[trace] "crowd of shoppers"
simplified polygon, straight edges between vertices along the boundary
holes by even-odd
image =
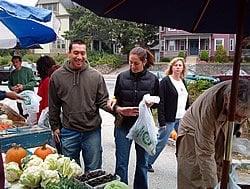
[[[205,92],[189,107],[188,92],[184,79],[186,68],[185,61],[182,57],[177,57],[171,60],[165,77],[159,82],[158,78],[148,70],[154,63],[154,57],[148,50],[141,47],[134,47],[129,54],[129,69],[117,75],[113,99],[109,99],[109,94],[103,76],[96,70],[91,68],[87,60],[87,46],[82,40],[73,40],[69,46],[68,59],[60,69],[52,57],[46,56],[40,57],[37,62],[37,70],[41,79],[38,89],[38,95],[42,97],[39,108],[38,119],[41,113],[45,108],[49,107],[49,120],[51,129],[56,142],[61,144],[62,154],[73,159],[80,164],[80,153],[82,152],[85,172],[102,168],[102,160],[101,127],[102,120],[99,112],[100,108],[115,115],[114,133],[115,141],[115,174],[119,175],[121,181],[128,184],[128,169],[131,145],[133,141],[126,137],[130,129],[137,120],[139,112],[138,106],[144,95],[160,96],[160,104],[146,104],[152,109],[157,107],[159,128],[155,155],[151,156],[139,145],[135,142],[136,158],[136,165],[133,185],[134,189],[148,189],[148,171],[155,171],[152,166],[167,143],[170,133],[174,130],[178,131],[178,137],[176,143],[176,153],[178,166],[177,171],[177,189],[188,188],[213,188],[220,181],[222,160],[223,159],[227,117],[229,109],[229,104],[231,81],[225,81],[214,86]],[[17,94],[25,90],[33,90],[36,83],[32,70],[21,65],[22,61],[21,56],[13,56],[12,60],[15,70],[10,74],[9,87],[13,92],[0,91],[0,100],[6,97],[13,99],[21,99]],[[240,123],[250,116],[250,80],[240,80],[235,117],[235,122]],[[17,103],[19,113],[23,115],[21,104]],[[0,179],[4,176],[0,174]]]

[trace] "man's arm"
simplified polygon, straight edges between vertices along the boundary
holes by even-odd
[[[10,90],[14,90],[11,88],[14,86],[13,83],[13,77],[12,76],[13,72],[11,72],[9,76],[8,83],[8,87]]]
[[[49,85],[49,121],[52,131],[54,131],[61,128],[61,124],[62,126],[60,116],[62,103],[59,97],[58,98],[56,87],[53,78],[51,78]]]
[[[108,92],[106,84],[104,79],[103,76],[99,76],[101,77],[99,81],[97,93],[97,99],[96,103],[98,106],[99,107],[108,112],[112,113],[112,111],[108,108],[107,104],[109,95]]]
[[[30,69],[29,68],[27,72],[28,82],[27,83],[23,85],[23,90],[33,90],[34,86],[35,88],[36,82],[36,81],[32,70]]]

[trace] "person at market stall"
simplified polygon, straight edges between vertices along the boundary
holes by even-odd
[[[49,89],[49,120],[51,128],[54,134],[55,139],[58,143],[61,139],[62,148],[62,152],[64,155],[76,160],[76,162],[80,164],[80,151],[82,150],[83,161],[84,161],[85,172],[101,168],[102,164],[101,128],[101,117],[99,112],[99,108],[109,111],[111,110],[107,107],[108,95],[109,97],[107,89],[103,76],[99,72],[92,68],[90,66],[87,60],[87,53],[86,44],[81,40],[75,40],[70,43],[68,55],[69,60],[60,68],[53,73],[50,80]],[[62,107],[62,123],[60,117],[61,109]]]
[[[139,104],[145,94],[149,94],[152,96],[158,96],[159,82],[156,76],[147,70],[151,66],[154,64],[154,58],[152,54],[147,50],[141,47],[135,47],[130,51],[129,56],[129,63],[130,69],[123,72],[118,75],[115,86],[114,95],[116,99],[114,109],[116,113],[115,130],[114,130],[116,150],[116,162],[115,173],[120,176],[122,182],[128,183],[128,168],[130,152],[132,141],[126,137],[130,129],[136,121],[138,117],[139,110],[138,109]],[[148,153],[139,145],[135,142],[136,156],[136,167],[134,179],[134,189],[148,189],[147,167]]]
[[[214,188],[221,179],[222,164],[225,148],[225,139],[227,131],[227,117],[229,110],[229,105],[231,85],[231,80],[220,83],[212,87],[199,96],[186,112],[180,123],[178,132],[177,145],[177,189],[186,189],[188,185],[188,189],[205,188]],[[235,114],[235,123],[241,123],[250,117],[250,80],[240,80],[239,84],[236,109]]]
[[[12,57],[12,60],[11,60],[15,68],[10,74],[8,84],[9,89],[14,92],[19,93],[25,90],[30,90],[34,91],[34,88],[36,84],[36,81],[32,70],[29,68],[22,66],[22,59],[20,56],[16,56],[16,55]],[[23,112],[22,104],[19,102],[17,102],[17,107],[20,115],[24,116],[26,119],[28,116],[29,115],[24,115]]]
[[[160,128],[159,129],[157,146],[156,147],[156,152],[154,156],[149,156],[148,163],[148,172],[155,172],[152,166],[166,145],[171,132],[175,130],[177,133],[180,120],[185,114],[186,110],[189,106],[188,98],[188,94],[186,84],[184,78],[186,68],[184,58],[180,57],[176,57],[171,60],[167,72],[167,76],[163,78],[160,82],[159,93],[160,98],[160,102],[158,108],[158,120]]]
[[[2,100],[6,98],[7,98],[14,100],[18,100],[16,99],[22,100],[22,97],[20,96],[15,92],[9,91],[11,92],[1,91],[0,89],[0,100]],[[5,188],[5,177],[4,172],[3,161],[1,151],[0,149],[0,188],[3,188],[1,189]]]
[[[50,76],[54,71],[60,67],[59,65],[56,65],[56,63],[52,57],[48,56],[41,56],[37,61],[37,70],[38,74],[41,79],[40,84],[39,82],[38,90],[37,94],[42,98],[39,105],[39,111],[37,116],[37,120],[39,120],[42,110],[44,110],[47,106],[48,108],[48,102],[49,84]]]

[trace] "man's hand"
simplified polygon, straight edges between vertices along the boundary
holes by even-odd
[[[17,100],[18,99],[23,100],[23,98],[15,92],[11,91],[12,92],[6,92],[6,97],[13,100]]]
[[[15,86],[11,87],[11,90],[17,93],[19,92],[19,88],[16,84]]]
[[[54,137],[54,139],[56,143],[60,143],[60,129],[57,129],[53,131]]]
[[[20,84],[15,85],[17,86],[19,91],[17,92],[22,92],[23,90],[23,86],[24,85]]]
[[[116,112],[122,115],[123,116],[138,116],[139,114],[139,108],[137,107],[117,107],[116,110]]]

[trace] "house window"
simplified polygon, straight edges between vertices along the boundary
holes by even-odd
[[[58,14],[58,4],[56,3],[50,3],[48,4],[42,4],[42,8],[43,8],[53,11],[54,14]]]
[[[171,51],[175,51],[175,42],[176,41],[172,40],[170,42],[169,40],[168,50]]]
[[[230,51],[234,51],[235,48],[234,43],[234,39],[230,39]]]
[[[160,32],[164,32],[165,31],[165,27],[160,26]]]
[[[180,42],[180,50],[185,50],[185,42],[186,41],[182,40]]]
[[[168,28],[168,31],[176,31],[176,29],[170,28]]]
[[[57,39],[56,44],[58,46],[55,46],[59,49],[65,49],[66,45],[65,47],[65,40]]]
[[[217,38],[216,40],[215,38],[215,44],[214,49],[215,51],[219,48],[218,47],[222,45],[224,48],[224,39],[222,38]]]
[[[209,48],[209,41],[210,40],[206,39],[204,41],[204,47],[205,49],[203,50],[208,50]]]
[[[165,51],[165,44],[164,40],[161,40],[161,51]]]

